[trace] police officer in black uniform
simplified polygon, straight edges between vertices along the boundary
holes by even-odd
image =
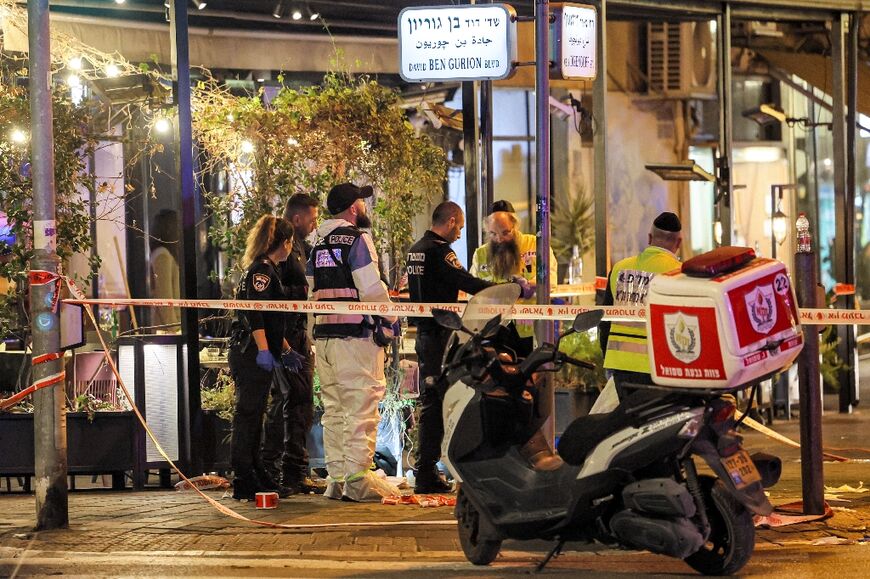
[[[270,400],[266,413],[265,433],[262,451],[262,458],[265,466],[272,476],[293,493],[323,493],[326,483],[312,479],[309,473],[309,458],[306,446],[307,435],[313,424],[313,385],[314,359],[310,341],[307,334],[307,313],[289,313],[286,318],[285,337],[292,350],[304,356],[301,368],[296,372],[286,371],[282,368],[276,369]],[[305,275],[307,262],[311,249],[305,238],[315,230],[320,202],[313,197],[302,192],[290,197],[285,206],[283,217],[293,225],[294,241],[289,257],[279,267],[286,298],[290,300],[307,300],[308,287]]]
[[[411,301],[419,303],[456,303],[460,290],[473,294],[495,284],[476,278],[466,271],[449,245],[459,237],[465,221],[462,210],[456,203],[445,201],[438,205],[433,212],[431,228],[410,248],[407,258],[407,272]],[[415,493],[436,493],[451,492],[451,487],[437,470],[436,463],[440,460],[443,429],[442,409],[444,385],[435,383],[441,372],[441,362],[451,331],[441,327],[431,318],[419,318],[411,321],[417,326],[416,351],[418,358],[421,389],[421,406]]]
[[[235,477],[233,483],[233,498],[241,500],[253,500],[257,491],[276,490],[281,496],[289,496],[289,491],[274,480],[264,468],[260,458],[260,446],[264,413],[275,369],[283,364],[292,368],[301,367],[301,356],[291,350],[284,336],[285,314],[277,312],[263,312],[255,310],[237,310],[237,320],[234,324],[228,359],[235,386],[234,414],[232,427],[231,462]],[[293,227],[288,221],[267,214],[261,218],[249,234],[243,262],[248,268],[244,277],[240,282],[236,298],[240,300],[271,300],[284,299],[285,295],[277,265],[287,259],[293,244]]]

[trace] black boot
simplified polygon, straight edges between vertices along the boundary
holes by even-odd
[[[236,500],[254,501],[257,490],[257,486],[253,476],[236,476],[233,481],[233,491],[232,498]]]
[[[286,498],[293,494],[292,490],[287,487],[282,485],[275,481],[273,477],[264,469],[255,471],[257,482],[257,492],[276,492],[280,498]]]
[[[415,494],[443,494],[453,492],[453,485],[446,480],[434,466],[430,468],[420,469],[416,474],[414,490]]]

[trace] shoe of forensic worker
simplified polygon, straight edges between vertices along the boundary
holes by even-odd
[[[357,502],[380,502],[383,497],[400,495],[401,493],[397,486],[378,476],[372,471],[365,471],[346,480],[342,500]]]

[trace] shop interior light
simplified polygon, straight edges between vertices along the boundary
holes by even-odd
[[[285,11],[285,1],[278,1],[275,5],[272,12],[272,16],[277,19],[283,18]]]
[[[121,71],[119,66],[113,63],[109,63],[105,68],[105,73],[106,77],[111,78],[115,78],[121,75]]]
[[[71,57],[67,62],[67,67],[71,70],[81,70],[83,66],[83,60],[81,56]]]
[[[65,81],[67,85],[71,88],[75,88],[81,86],[81,78],[76,73],[72,73],[67,76]]]
[[[164,116],[159,116],[154,122],[153,127],[156,132],[162,134],[168,133],[171,129],[171,121]]]
[[[198,10],[202,10],[206,8],[207,6],[207,2],[199,0],[191,0],[191,1],[196,8]]]
[[[316,10],[311,7],[310,3],[306,3],[306,13],[310,21],[314,21],[320,18],[320,13]]]
[[[778,207],[773,216],[772,227],[773,236],[777,244],[781,246],[784,242],[788,233],[789,224],[787,215]]]
[[[665,181],[694,181],[715,182],[715,176],[707,172],[690,159],[686,161],[675,163],[645,164],[646,169],[653,172]]]
[[[774,104],[763,104],[757,107],[743,111],[742,116],[746,118],[750,119],[763,126],[768,124],[786,122],[787,116],[783,110]]]
[[[303,15],[301,6],[299,2],[293,2],[291,8],[291,16],[292,20],[297,21],[301,19]]]
[[[124,4],[126,0],[114,0],[115,3],[121,5],[119,4]]]

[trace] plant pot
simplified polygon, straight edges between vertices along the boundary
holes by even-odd
[[[200,442],[200,448],[203,472],[214,472],[226,471],[230,469],[231,443],[232,426],[230,421],[220,417],[216,411],[207,409],[202,411],[202,436]]]
[[[577,388],[573,389],[555,390],[555,432],[557,437],[561,435],[567,428],[569,424],[577,418],[588,415],[589,411],[592,407],[599,394],[598,390],[589,390]]]
[[[95,412],[91,422],[87,413],[71,412],[66,414],[67,430],[67,451],[68,473],[73,474],[101,474],[106,473],[121,474],[134,468],[135,450],[134,437],[136,422],[133,412]],[[34,418],[32,414],[1,414],[0,419],[0,475],[32,475],[34,471]],[[123,487],[123,476],[116,477]],[[120,486],[117,479],[112,487]]]

